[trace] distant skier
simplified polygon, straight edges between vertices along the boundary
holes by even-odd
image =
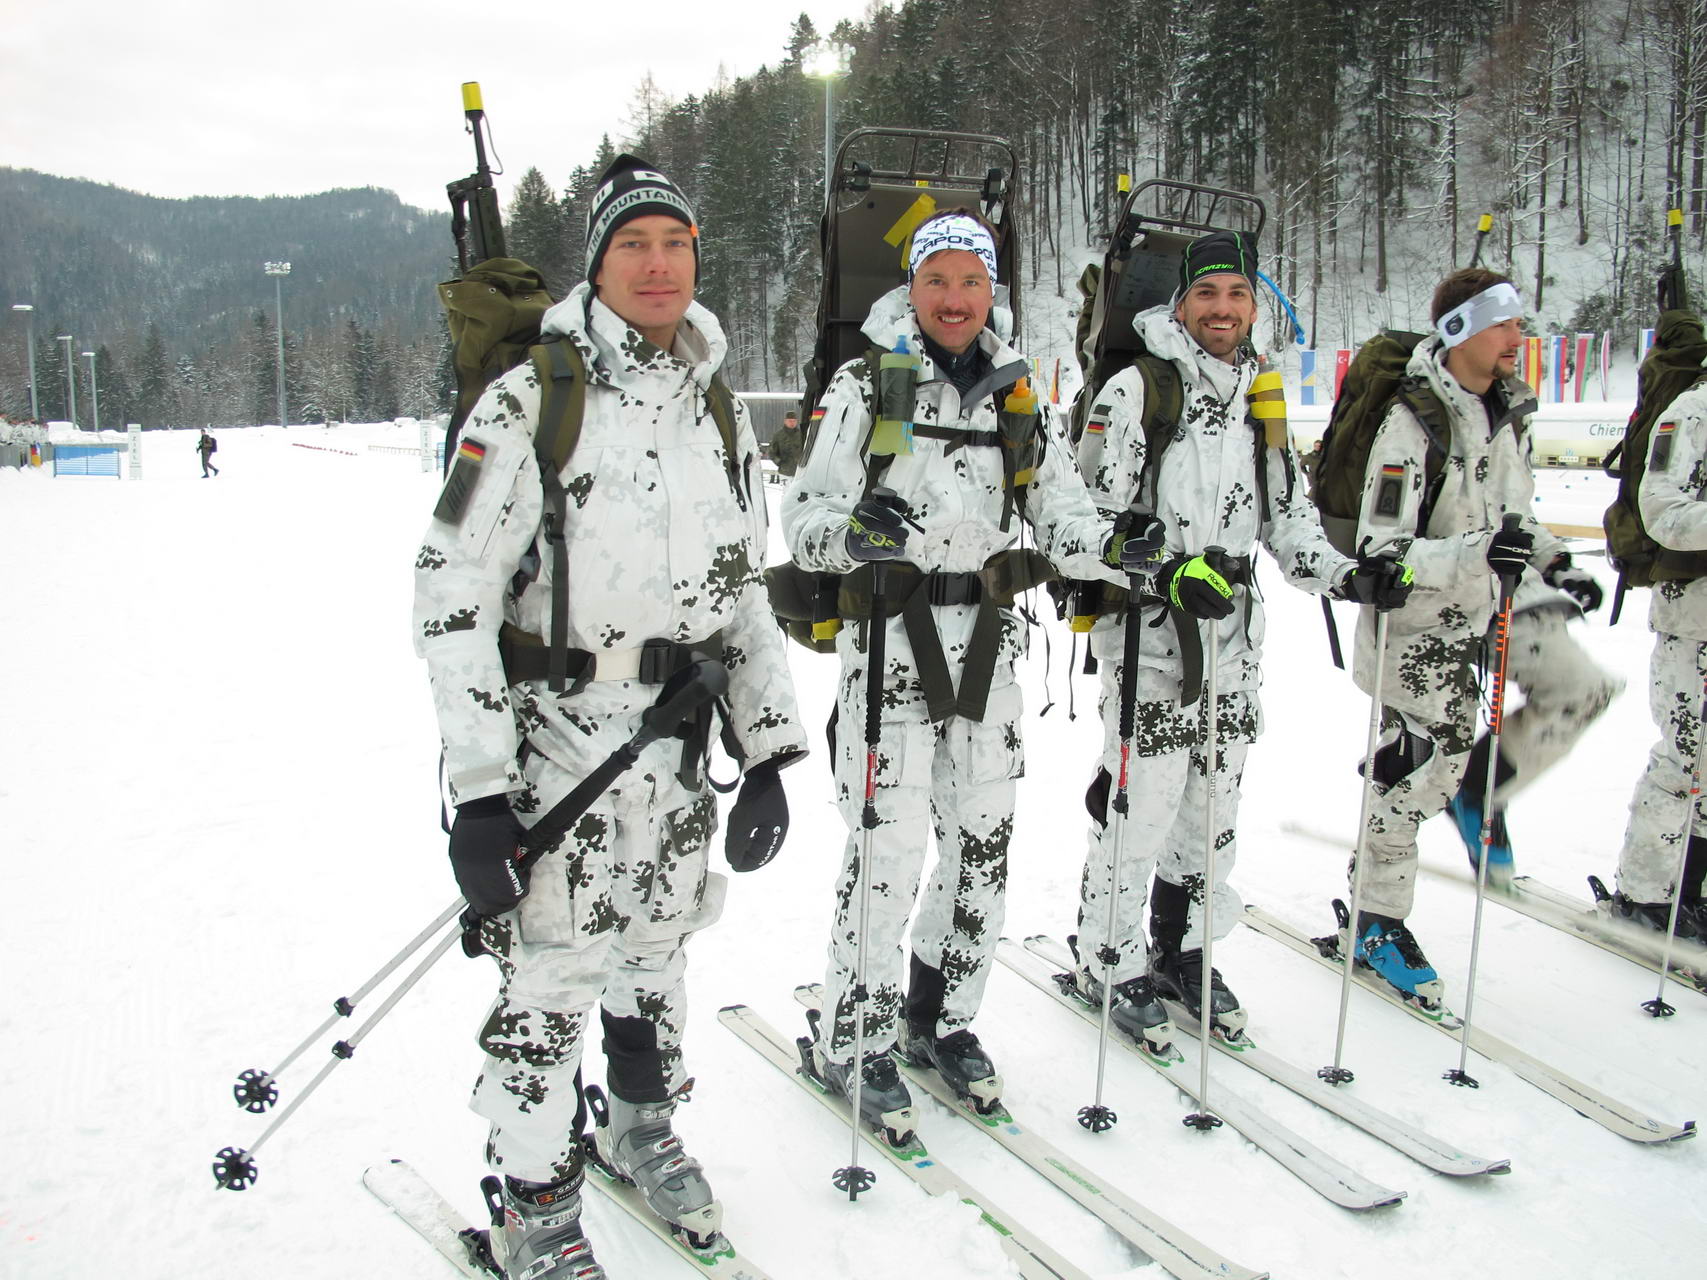
[[[579,352],[587,371],[578,444],[548,491],[534,450],[543,395],[531,360],[496,378],[472,411],[416,563],[415,644],[428,665],[456,815],[448,847],[458,887],[483,919],[479,940],[499,962],[503,987],[478,1037],[487,1059],[471,1104],[491,1125],[486,1159],[502,1179],[503,1218],[493,1242],[510,1278],[565,1280],[602,1277],[580,1225],[585,1103],[578,1076],[589,1017],[599,1004],[609,1105],[594,1134],[601,1161],[638,1186],[654,1211],[700,1244],[718,1240],[722,1212],[700,1167],[673,1132],[672,1115],[691,1084],[683,1065],[685,940],[720,916],[726,881],[707,867],[718,811],[702,772],[710,717],[686,740],[660,739],[521,873],[519,840],[637,731],[664,684],[703,654],[729,668],[729,722],[746,774],[724,851],[736,871],[752,870],[773,856],[788,818],[778,770],[806,749],[784,653],[759,576],[766,548],[766,514],[753,434],[738,400],[731,398],[737,457],[728,456],[709,393],[728,347],[716,317],[693,301],[699,263],[698,230],[688,201],[668,177],[626,154],[606,168],[590,202],[586,251],[588,278],[545,315],[542,328]],[[558,645],[569,667],[561,693],[547,679]]]
[[[196,446],[202,466],[202,478],[208,478],[210,472],[216,477],[219,473],[219,469],[211,463],[212,456],[217,450],[217,441],[207,430],[203,428]]]
[[[1509,278],[1483,268],[1466,268],[1447,277],[1436,289],[1431,310],[1434,334],[1415,348],[1407,369],[1442,403],[1452,432],[1444,467],[1421,537],[1417,532],[1424,499],[1428,434],[1413,410],[1398,401],[1387,411],[1368,456],[1357,538],[1372,551],[1400,553],[1414,570],[1419,602],[1392,619],[1383,682],[1385,729],[1375,765],[1378,794],[1369,813],[1361,917],[1353,923],[1358,956],[1404,995],[1432,1007],[1440,1002],[1444,987],[1406,924],[1413,903],[1418,826],[1430,816],[1448,810],[1475,861],[1479,842],[1489,751],[1487,735],[1475,741],[1480,648],[1497,606],[1498,574],[1519,573],[1507,674],[1527,700],[1503,720],[1488,873],[1497,882],[1513,872],[1503,813],[1511,797],[1564,755],[1622,687],[1623,681],[1599,669],[1567,630],[1567,620],[1600,606],[1603,591],[1533,514],[1532,436],[1511,412],[1534,395],[1514,374],[1522,337],[1523,302]],[[1373,678],[1374,612],[1365,608],[1359,623],[1355,675],[1366,692]],[[1519,513],[1523,526],[1511,534],[1500,529],[1505,513]]]
[[[1612,903],[1615,913],[1661,933],[1669,926],[1680,861],[1683,869],[1676,936],[1707,942],[1707,901],[1703,901],[1703,882],[1707,877],[1707,810],[1699,797],[1691,799],[1691,777],[1700,759],[1704,684],[1707,677],[1707,577],[1656,582],[1651,591],[1649,622],[1656,639],[1649,674],[1649,703],[1659,734],[1634,792]],[[1707,386],[1698,385],[1675,398],[1652,429],[1650,452],[1638,489],[1643,529],[1661,546],[1679,552],[1707,552]]]
[[[1259,542],[1275,557],[1293,586],[1397,607],[1408,595],[1403,564],[1349,559],[1335,550],[1323,533],[1290,439],[1267,445],[1263,427],[1245,408],[1258,363],[1247,342],[1257,316],[1256,246],[1244,233],[1217,230],[1187,247],[1173,301],[1141,312],[1132,321],[1150,357],[1168,361],[1184,392],[1179,427],[1153,453],[1146,420],[1146,381],[1137,365],[1121,371],[1094,395],[1078,457],[1096,504],[1111,515],[1139,503],[1161,548],[1146,574],[1150,597],[1142,608],[1135,694],[1135,775],[1126,822],[1110,825],[1108,808],[1120,758],[1119,707],[1123,670],[1125,616],[1100,619],[1090,640],[1101,674],[1102,741],[1098,771],[1087,799],[1093,815],[1078,912],[1077,981],[1087,1000],[1102,1001],[1102,947],[1117,949],[1111,1021],[1160,1051],[1173,1032],[1163,996],[1199,1010],[1203,968],[1207,801],[1205,732],[1216,733],[1214,937],[1224,937],[1238,925],[1241,903],[1226,882],[1233,866],[1240,781],[1248,748],[1259,732],[1263,607],[1254,590],[1252,556]],[[1211,971],[1211,1017],[1224,1036],[1238,1038],[1246,1013],[1217,972]],[[1216,705],[1210,718],[1203,702],[1208,627],[1218,634]],[[1106,937],[1115,831],[1122,833],[1115,936]],[[1142,915],[1148,898],[1149,946]]]
[[[876,301],[862,329],[879,349],[900,353],[901,367],[885,371],[881,398],[866,356],[845,364],[829,382],[809,452],[783,505],[783,527],[793,561],[807,572],[844,575],[842,598],[850,619],[837,636],[841,671],[833,745],[838,805],[850,832],[838,881],[815,1062],[824,1081],[852,1097],[856,1027],[852,985],[858,950],[859,881],[866,877],[872,897],[861,1107],[865,1123],[904,1141],[917,1120],[890,1054],[901,1021],[903,1052],[983,1107],[994,1106],[1002,1086],[990,1056],[972,1030],[1001,929],[1017,778],[1022,775],[1021,695],[1012,666],[1022,647],[1022,626],[1010,606],[996,603],[1004,577],[1024,568],[1016,553],[1022,520],[1033,528],[1039,549],[1061,569],[1086,577],[1100,571],[1110,526],[1091,506],[1062,430],[1046,406],[1019,388],[1029,364],[1008,343],[1012,315],[994,300],[998,249],[989,223],[959,209],[925,221],[912,236],[907,283]],[[887,628],[871,866],[861,867],[868,628]],[[867,451],[882,404],[911,424],[909,443],[890,439],[882,457]],[[870,565],[892,563],[884,621],[870,619]],[[922,897],[911,933],[910,970],[903,999],[901,946],[917,895]],[[931,830],[937,838],[937,864],[919,887]],[[894,500],[873,492],[877,471]]]

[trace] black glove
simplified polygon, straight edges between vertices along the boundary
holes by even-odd
[[[1232,587],[1223,576],[1214,569],[1202,555],[1192,556],[1180,555],[1164,563],[1154,578],[1156,590],[1178,608],[1195,618],[1214,620],[1225,618],[1233,612]]]
[[[1487,562],[1496,575],[1502,578],[1515,578],[1521,575],[1533,552],[1533,535],[1523,528],[1507,529],[1502,527],[1494,533],[1487,550]]]
[[[523,830],[504,795],[481,797],[458,805],[449,840],[449,854],[457,884],[468,903],[479,916],[496,916],[513,909],[527,894],[526,871],[519,861]]]
[[[860,562],[889,561],[903,558],[908,534],[904,515],[904,504],[892,495],[875,494],[857,503],[849,518],[846,543],[849,556]]]
[[[1413,572],[1408,565],[1392,556],[1359,556],[1356,566],[1337,589],[1341,598],[1363,604],[1373,604],[1378,611],[1387,611],[1403,607],[1407,601],[1413,586]]]
[[[1594,577],[1584,570],[1574,566],[1568,554],[1560,554],[1548,567],[1542,576],[1547,585],[1562,591],[1571,596],[1585,613],[1595,611],[1603,603],[1603,589]]]
[[[755,766],[747,772],[728,817],[725,839],[725,858],[737,874],[752,871],[767,865],[780,849],[788,831],[789,815],[786,794],[780,781],[778,760],[772,759]]]
[[[1166,527],[1154,514],[1128,512],[1117,519],[1101,550],[1104,563],[1129,575],[1148,575],[1155,572],[1165,548]]]

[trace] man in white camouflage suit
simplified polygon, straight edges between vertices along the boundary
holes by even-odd
[[[1512,862],[1502,814],[1510,798],[1563,756],[1621,688],[1622,681],[1600,670],[1565,628],[1568,620],[1601,604],[1602,590],[1533,514],[1532,444],[1524,416],[1535,408],[1534,393],[1514,376],[1522,334],[1522,302],[1510,279],[1479,267],[1448,275],[1436,290],[1431,310],[1435,333],[1416,346],[1407,369],[1441,404],[1450,435],[1434,496],[1428,497],[1428,431],[1411,406],[1395,401],[1378,428],[1368,457],[1357,537],[1374,551],[1399,553],[1414,568],[1417,600],[1390,623],[1383,678],[1384,731],[1376,760],[1376,796],[1370,811],[1360,917],[1355,923],[1358,955],[1402,995],[1431,1008],[1439,1005],[1444,988],[1405,922],[1413,905],[1418,826],[1430,816],[1449,809],[1473,858],[1478,856],[1490,740],[1474,741],[1478,708],[1478,656],[1499,602],[1499,574],[1518,575],[1507,678],[1525,694],[1525,704],[1504,716],[1488,876],[1510,876]],[[1355,675],[1367,693],[1373,681],[1375,618],[1366,608],[1359,624]],[[1501,530],[1507,513],[1521,517],[1517,531]]]
[[[703,741],[658,740],[518,875],[520,838],[637,731],[662,682],[705,656],[729,669],[729,724],[746,772],[725,852],[737,871],[763,865],[787,828],[778,769],[805,750],[782,644],[759,581],[767,530],[758,448],[742,407],[730,397],[736,456],[730,457],[710,398],[727,343],[714,316],[694,302],[699,232],[686,198],[664,175],[625,155],[604,173],[588,218],[587,280],[544,316],[543,337],[572,345],[587,369],[579,442],[549,487],[534,450],[543,393],[532,361],[496,379],[472,411],[416,565],[415,647],[427,659],[456,816],[449,851],[459,887],[483,920],[480,941],[501,965],[502,990],[478,1038],[488,1058],[471,1105],[491,1123],[487,1162],[503,1176],[505,1219],[493,1238],[509,1276],[602,1277],[579,1225],[584,1107],[578,1072],[591,1006],[600,1004],[610,1108],[594,1133],[600,1158],[644,1190],[654,1210],[699,1243],[717,1239],[721,1214],[697,1162],[684,1154],[670,1119],[688,1084],[682,1066],[684,941],[719,917],[726,881],[707,867],[717,808],[701,774]],[[547,654],[563,645],[573,680],[554,691]]]
[[[1691,799],[1691,778],[1698,762],[1707,676],[1707,573],[1697,577],[1658,581],[1652,588],[1649,622],[1655,637],[1649,680],[1650,706],[1659,734],[1631,801],[1629,822],[1618,867],[1614,911],[1661,933],[1669,927],[1682,854],[1682,883],[1676,923],[1676,936],[1707,943],[1707,905],[1701,896],[1707,871],[1707,815],[1700,798]],[[1638,496],[1643,528],[1656,543],[1671,552],[1694,553],[1674,559],[1707,562],[1707,386],[1698,385],[1677,397],[1654,425]]]
[[[871,356],[848,362],[830,380],[804,462],[783,504],[783,528],[793,561],[805,571],[844,575],[834,770],[840,809],[850,831],[837,893],[816,1066],[830,1086],[853,1094],[856,1009],[852,999],[863,875],[872,895],[861,1108],[864,1121],[903,1141],[916,1123],[911,1098],[889,1055],[901,1020],[902,1050],[985,1109],[999,1101],[1000,1078],[969,1024],[977,1012],[1001,928],[1017,779],[1022,775],[1021,695],[1012,670],[1025,638],[1010,604],[1012,586],[1027,579],[1015,546],[1024,523],[1032,528],[1042,553],[1061,570],[1087,577],[1101,566],[1110,525],[1092,508],[1061,428],[1047,407],[1017,387],[1029,365],[1008,343],[1013,317],[997,297],[997,248],[988,223],[961,209],[921,223],[910,244],[909,282],[876,302],[862,329],[878,349],[918,361],[880,393]],[[871,867],[861,867],[870,600],[871,564],[890,561]],[[917,896],[931,827],[938,851],[912,931],[904,1017],[899,950]],[[883,442],[875,436],[879,418],[911,428]]]
[[[1165,1051],[1173,1030],[1163,999],[1180,1001],[1195,1015],[1201,1004],[1208,811],[1206,669],[1210,627],[1220,650],[1216,673],[1214,808],[1216,842],[1213,936],[1224,937],[1237,925],[1242,905],[1226,880],[1234,864],[1239,785],[1248,746],[1262,729],[1258,693],[1265,613],[1252,585],[1251,556],[1259,543],[1271,551],[1292,586],[1398,606],[1407,592],[1402,564],[1347,559],[1330,545],[1307,494],[1299,459],[1281,420],[1272,431],[1247,406],[1258,363],[1247,342],[1256,317],[1256,245],[1243,233],[1216,231],[1188,245],[1174,302],[1144,310],[1132,321],[1151,359],[1167,362],[1182,392],[1178,423],[1160,421],[1161,405],[1148,406],[1144,371],[1136,364],[1118,373],[1093,397],[1078,457],[1097,506],[1113,514],[1135,505],[1163,547],[1146,571],[1133,690],[1135,714],[1128,815],[1110,823],[1111,793],[1120,768],[1119,708],[1124,671],[1125,612],[1099,619],[1090,638],[1100,669],[1101,748],[1099,769],[1087,798],[1092,817],[1078,918],[1076,981],[1088,1001],[1102,1001],[1106,946],[1114,948],[1110,1021],[1157,1052]],[[1211,1016],[1223,1036],[1237,1039],[1247,1014],[1217,971],[1211,970]],[[1109,894],[1117,840],[1120,866],[1113,936],[1108,936]],[[1150,910],[1148,948],[1142,920],[1147,899]]]

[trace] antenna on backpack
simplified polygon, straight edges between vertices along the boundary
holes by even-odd
[[[1478,218],[1477,233],[1468,267],[1473,268],[1478,266],[1484,242],[1493,225],[1492,214],[1484,213]]]

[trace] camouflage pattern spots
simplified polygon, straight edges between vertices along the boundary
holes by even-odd
[[[1671,900],[1686,840],[1707,833],[1707,798],[1699,797],[1691,807],[1691,777],[1700,747],[1703,681],[1707,673],[1707,643],[1660,633],[1651,660],[1649,693],[1650,709],[1659,734],[1631,801],[1629,821],[1617,873],[1618,887],[1637,902],[1667,902]]]
[[[1117,843],[1119,864],[1112,943],[1119,957],[1113,978],[1117,982],[1141,975],[1146,967],[1145,911],[1152,874],[1189,889],[1198,909],[1191,913],[1183,947],[1201,947],[1209,801],[1207,753],[1201,750],[1205,718],[1201,704],[1182,709],[1176,701],[1137,703],[1135,726],[1142,742],[1145,722],[1155,728],[1147,746],[1139,748],[1141,763],[1129,768],[1129,812],[1123,820],[1114,810],[1115,784],[1111,782],[1107,827],[1092,822],[1081,883],[1078,928],[1080,956],[1094,957],[1108,940],[1109,892]],[[1244,758],[1262,725],[1256,693],[1240,690],[1217,696],[1217,766],[1214,777],[1214,840],[1216,848],[1214,930],[1216,938],[1226,937],[1237,923],[1243,906],[1227,882],[1237,858],[1235,831]],[[1101,666],[1104,738],[1101,765],[1113,780],[1119,777],[1118,717],[1119,663]]]
[[[416,569],[431,571],[443,568],[447,562],[445,555],[430,545],[423,545],[418,554],[416,565]]]

